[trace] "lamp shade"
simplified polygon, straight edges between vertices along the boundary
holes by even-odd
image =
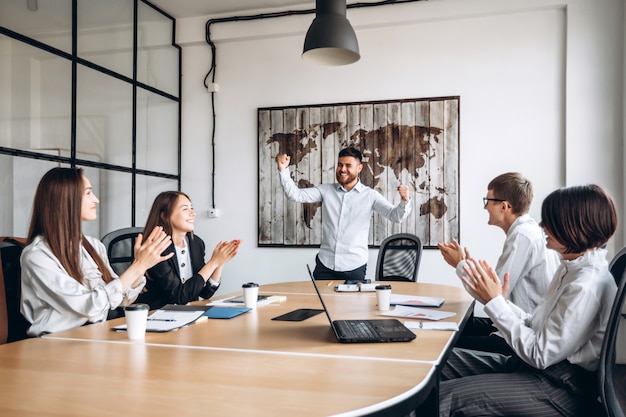
[[[308,30],[305,39],[303,51],[303,58],[315,63],[323,65],[344,65],[354,63],[360,59],[359,47],[356,35],[346,16],[346,0],[316,0],[316,16]]]

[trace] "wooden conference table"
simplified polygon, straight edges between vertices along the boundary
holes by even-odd
[[[114,332],[110,328],[125,321],[119,319],[0,346],[0,415],[21,416],[118,416],[122,414],[158,416],[214,416],[239,415],[262,416],[318,416],[401,415],[425,401],[436,401],[437,373],[458,332],[414,330],[418,338],[408,343],[343,344],[337,343],[324,313],[300,322],[273,321],[272,318],[299,308],[322,308],[309,280],[260,286],[260,294],[286,295],[285,301],[264,306],[229,320],[207,319],[168,333],[147,333],[145,341],[129,341],[124,332]],[[472,312],[473,301],[462,288],[430,284],[392,282],[393,293],[444,297],[446,301],[440,309],[457,313],[445,321],[454,321],[462,327]],[[321,280],[320,287],[332,319],[376,318],[375,293],[336,293]],[[238,294],[222,295],[215,300]]]

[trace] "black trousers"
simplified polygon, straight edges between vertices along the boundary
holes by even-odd
[[[497,335],[491,335],[498,330],[489,318],[477,317],[473,317],[472,320],[469,320],[459,337],[455,346],[461,348],[483,351],[499,353],[506,355],[512,355],[513,351],[503,338]]]
[[[354,270],[350,271],[335,271],[326,267],[326,266],[321,263],[318,256],[316,256],[316,264],[315,268],[313,272],[314,278],[318,280],[334,280],[357,281],[365,281],[366,272],[367,264],[364,265]]]

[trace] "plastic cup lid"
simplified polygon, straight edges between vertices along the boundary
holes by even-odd
[[[149,306],[148,304],[138,303],[137,304],[133,304],[129,305],[124,308],[125,311],[136,311],[149,310]]]

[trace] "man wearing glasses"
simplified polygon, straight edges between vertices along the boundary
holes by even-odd
[[[483,204],[489,215],[488,224],[501,228],[506,235],[502,252],[495,268],[497,275],[502,279],[505,273],[509,272],[509,300],[527,312],[532,312],[544,294],[559,262],[556,252],[547,249],[544,234],[537,222],[529,216],[528,212],[533,198],[532,184],[519,173],[505,173],[494,178],[488,185],[487,196],[483,198]],[[502,338],[490,336],[498,330],[492,324],[490,319],[476,317],[463,331],[457,346],[480,350],[488,350],[507,354],[511,352],[510,348]],[[459,277],[465,274],[463,267],[469,255],[467,248],[462,248],[457,241],[446,243],[440,243],[438,247],[447,263],[454,267]]]

